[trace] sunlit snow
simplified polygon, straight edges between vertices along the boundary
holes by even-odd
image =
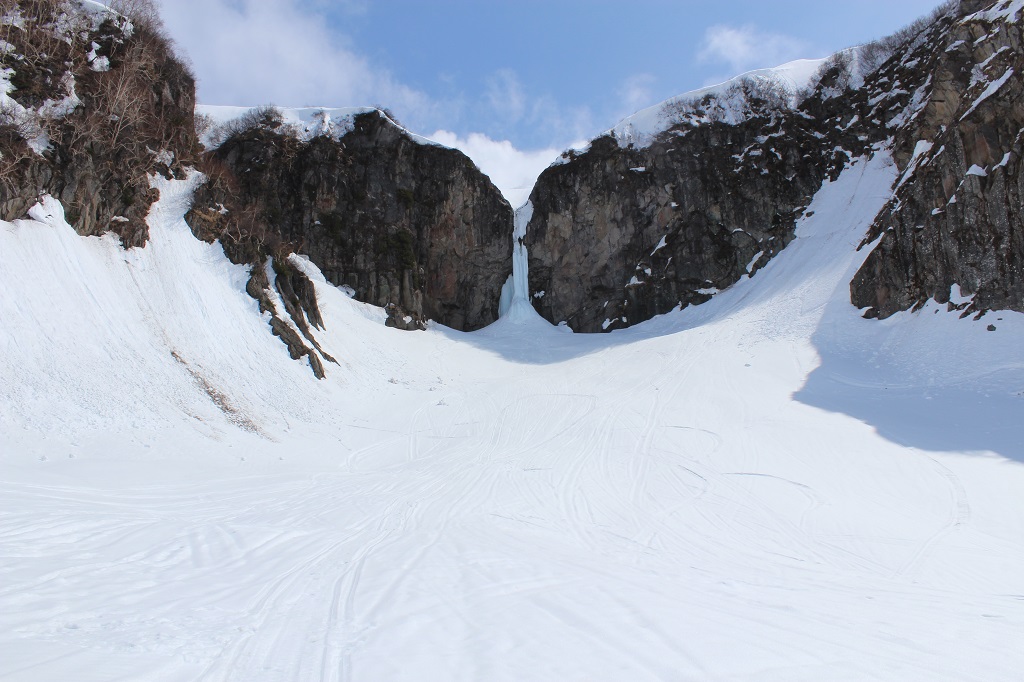
[[[321,382],[288,354],[243,288],[249,273],[227,261],[219,247],[195,240],[182,218],[195,179],[157,182],[162,198],[150,215],[151,243],[125,252],[113,236],[81,238],[68,227],[56,202],[41,203],[32,220],[0,224],[0,431],[0,542],[0,663],[4,680],[1011,680],[1024,668],[1024,497],[1024,349],[1024,316],[1002,311],[974,321],[935,303],[882,321],[864,319],[849,303],[849,280],[870,249],[855,250],[898,176],[886,153],[880,152],[822,186],[785,251],[707,303],[610,334],[576,335],[542,321],[530,308],[522,250],[502,319],[472,335],[435,325],[417,334],[385,328],[383,313],[330,286],[307,261],[294,261],[314,277],[326,327],[317,340],[339,361]]]

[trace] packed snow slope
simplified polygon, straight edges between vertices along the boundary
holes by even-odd
[[[27,221],[0,224],[0,472],[0,680],[178,680],[1015,680],[1024,668],[1024,423],[1024,317],[1015,313],[965,320],[937,305],[874,322],[848,304],[849,280],[868,252],[855,250],[898,175],[884,150],[824,184],[799,222],[796,240],[752,278],[743,279],[706,304],[607,335],[575,335],[542,322],[519,295],[498,323],[470,335],[435,326],[419,334],[387,329],[381,310],[354,302],[294,257],[315,279],[326,328],[316,336],[341,365],[320,382],[273,337],[244,288],[249,273],[227,261],[217,245],[198,242],[182,220],[191,181],[160,181],[147,248],[124,251],[113,237],[79,237],[64,223],[59,205],[44,201]]]

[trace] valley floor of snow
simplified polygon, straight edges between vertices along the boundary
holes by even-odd
[[[863,320],[849,302],[849,280],[869,250],[854,250],[890,195],[896,172],[885,152],[856,162],[814,198],[792,244],[764,268],[704,304],[607,335],[578,335],[546,324],[520,299],[500,322],[471,335],[436,326],[417,334],[385,328],[381,310],[354,302],[313,272],[326,325],[317,338],[339,362],[318,382],[304,362],[292,361],[244,290],[247,271],[228,262],[219,247],[196,241],[182,220],[189,181],[162,181],[148,246],[124,252],[113,237],[77,237],[54,201],[39,205],[30,220],[0,226],[0,681],[610,680],[1020,680],[1024,660],[1024,315],[993,312],[976,321],[936,304],[882,321]]]

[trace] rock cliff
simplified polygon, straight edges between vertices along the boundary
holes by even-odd
[[[407,317],[419,322],[430,318],[457,329],[474,330],[495,320],[501,287],[510,270],[512,209],[494,186],[463,153],[409,135],[383,112],[372,110],[351,114],[344,128],[335,134],[300,135],[274,109],[267,109],[224,139],[209,155],[212,181],[198,193],[188,222],[201,233],[222,236],[230,242],[232,233],[258,234],[264,243],[286,242],[295,251],[308,256],[334,285],[350,287],[357,299],[396,310],[394,323],[405,327]]]
[[[820,143],[802,117],[780,114],[761,106],[759,112],[740,125],[717,122],[692,126],[682,124],[648,146],[622,145],[611,134],[595,140],[587,151],[545,171],[532,194],[533,216],[527,228],[530,286],[537,310],[552,322],[566,321],[575,331],[591,332],[627,326],[682,305],[700,304],[744,275],[755,271],[791,241],[793,221],[828,171],[827,164],[806,161],[809,148],[821,156]]]
[[[884,317],[922,304],[930,298],[976,313],[991,309],[1024,309],[1024,176],[1021,172],[1024,137],[1024,3],[1003,1],[994,3],[962,3],[960,17],[934,25],[903,65],[914,62],[931,76],[920,97],[920,113],[897,133],[894,149],[903,174],[889,208],[878,219],[866,241],[880,240],[851,284],[852,301],[870,316]]]
[[[794,87],[775,71],[754,72],[725,85],[667,102],[657,113],[657,126],[639,134],[629,119],[579,152],[570,152],[541,175],[530,198],[534,210],[523,241],[529,248],[530,287],[536,309],[551,322],[565,321],[576,331],[601,331],[633,324],[673,309],[701,303],[742,277],[751,276],[792,240],[796,222],[813,193],[850,158],[889,146],[905,175],[888,210],[876,222],[864,245],[881,238],[851,286],[852,300],[870,316],[886,316],[930,298],[946,301],[954,283],[965,296],[974,295],[972,311],[995,307],[1022,309],[1021,174],[1021,3],[968,1],[943,5],[933,15],[882,41],[840,53],[821,64],[805,88]],[[655,116],[649,110],[634,117],[638,122]]]

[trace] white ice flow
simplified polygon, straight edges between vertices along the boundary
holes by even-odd
[[[227,261],[218,246],[195,241],[182,219],[188,183],[160,181],[161,200],[150,216],[151,243],[125,252],[112,237],[78,237],[54,201],[38,207],[32,220],[0,225],[0,680],[240,680],[1013,680],[1024,670],[1024,356],[1022,315],[998,312],[974,322],[935,304],[882,321],[864,320],[849,303],[849,280],[869,250],[855,250],[897,177],[885,152],[856,162],[818,192],[791,245],[762,268],[705,304],[608,335],[563,334],[524,307],[525,271],[517,269],[505,317],[481,332],[466,335],[435,325],[420,334],[386,329],[381,310],[357,303],[327,283],[306,260],[291,261],[312,274],[327,326],[317,339],[339,361],[320,382],[273,337],[244,288],[247,272]]]
[[[533,214],[533,202],[528,201],[515,211],[514,220],[512,260],[513,271],[501,291],[499,303],[499,318],[519,324],[536,320],[537,316],[532,306],[529,293],[528,256],[524,241],[528,224]]]

